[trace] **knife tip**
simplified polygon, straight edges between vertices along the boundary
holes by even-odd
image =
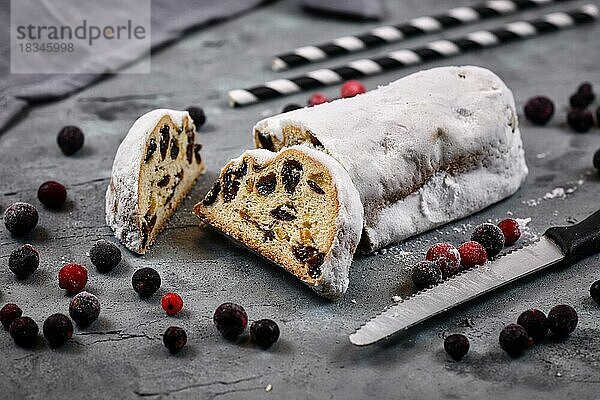
[[[374,343],[374,341],[367,339],[364,335],[360,335],[359,331],[357,331],[349,335],[349,340],[353,345],[358,346],[360,347],[369,345]]]

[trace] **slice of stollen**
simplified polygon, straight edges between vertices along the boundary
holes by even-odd
[[[133,125],[119,147],[114,160],[111,179],[106,192],[106,222],[114,231],[116,236],[127,248],[136,253],[145,254],[169,219],[204,169],[204,163],[200,154],[201,145],[196,142],[196,130],[194,124],[187,111],[179,111],[164,109],[157,109],[140,117]]]
[[[353,255],[360,239],[363,223],[363,210],[358,193],[346,171],[333,158],[322,152],[303,146],[295,146],[278,153],[262,150],[251,150],[226,165],[222,170],[218,179],[204,199],[195,206],[194,212],[201,220],[275,264],[284,268],[324,297],[334,299],[342,295],[348,287],[348,274]]]
[[[257,123],[253,132],[256,146],[275,151],[297,144],[308,144],[329,154],[346,169],[359,192],[365,209],[365,222],[363,238],[367,251],[374,250],[471,214],[514,194],[527,177],[527,170],[513,95],[501,79],[489,70],[472,66],[434,68],[416,73],[356,97],[293,111],[265,119]]]

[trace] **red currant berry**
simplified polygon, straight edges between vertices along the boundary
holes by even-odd
[[[173,316],[180,312],[183,307],[183,301],[180,295],[176,293],[167,293],[162,297],[161,302],[162,307],[169,316]]]
[[[510,246],[517,242],[521,235],[521,232],[519,224],[517,220],[510,218],[508,218],[501,221],[498,226],[502,231],[505,238],[505,245]]]
[[[322,93],[318,92],[312,95],[309,100],[308,103],[309,106],[313,106],[325,103],[326,103],[330,100]]]
[[[456,247],[449,243],[442,242],[434,245],[429,249],[426,256],[426,260],[435,262],[439,267],[442,272],[444,279],[455,274],[460,271],[460,263],[461,257]]]
[[[87,269],[83,266],[78,264],[67,264],[61,268],[58,275],[59,283],[59,287],[66,290],[70,293],[77,293],[81,292],[87,283],[88,277]]]
[[[345,82],[341,88],[340,94],[342,98],[348,98],[356,96],[356,95],[365,93],[367,91],[364,85],[360,81],[356,80],[350,80]]]
[[[465,269],[480,265],[484,265],[488,260],[487,253],[485,249],[480,243],[474,241],[470,241],[463,244],[458,248],[461,258],[461,264]]]

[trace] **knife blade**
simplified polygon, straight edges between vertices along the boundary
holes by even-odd
[[[578,224],[568,227],[554,227],[547,230],[540,240],[498,258],[482,266],[464,272],[449,279],[438,285],[422,291],[400,302],[386,308],[378,315],[368,321],[349,336],[350,342],[358,347],[375,343],[398,332],[406,330],[428,319],[526,276],[566,260],[572,261],[600,251],[600,210],[591,216]]]

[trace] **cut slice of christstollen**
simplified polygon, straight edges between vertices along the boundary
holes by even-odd
[[[111,179],[106,192],[106,222],[114,231],[117,238],[131,251],[141,254],[145,254],[182,200],[193,186],[197,178],[204,170],[204,163],[200,154],[201,144],[196,143],[196,130],[194,124],[187,111],[179,111],[164,109],[157,109],[140,117],[133,125],[119,147],[114,160]]]
[[[222,170],[218,179],[202,201],[195,206],[194,212],[201,220],[270,261],[286,269],[323,296],[333,299],[342,295],[348,287],[348,271],[361,234],[363,219],[363,210],[359,195],[349,176],[339,163],[325,153],[303,146],[295,146],[277,153],[261,149],[246,151],[243,155],[227,164]]]

